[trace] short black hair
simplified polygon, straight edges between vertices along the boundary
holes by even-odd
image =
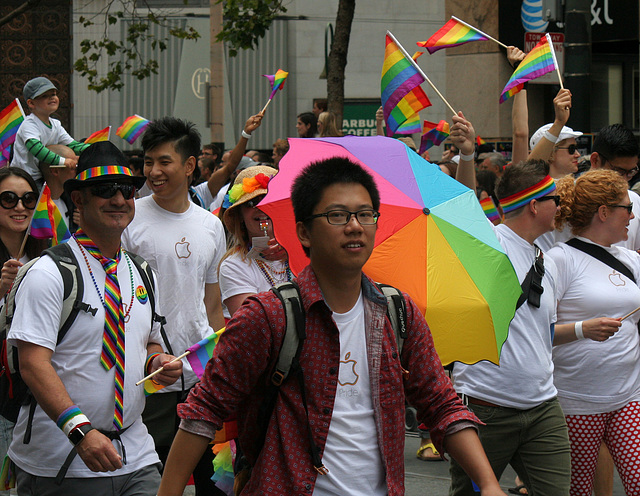
[[[320,201],[325,189],[334,184],[360,184],[366,189],[370,196],[374,210],[379,211],[380,205],[380,196],[378,188],[372,175],[358,164],[346,158],[340,157],[334,157],[311,163],[305,167],[295,179],[291,189],[291,200],[293,205],[295,222],[307,222],[309,218]],[[303,246],[305,253],[309,256],[309,249]]]
[[[520,192],[542,181],[549,173],[549,166],[548,162],[538,159],[531,159],[506,167],[504,172],[497,184],[495,190],[496,195],[499,200]],[[522,212],[522,207],[506,214],[505,217],[515,217]]]
[[[592,152],[596,152],[605,157],[606,159],[611,160],[617,157],[627,157],[638,156],[640,151],[638,141],[638,139],[629,128],[621,124],[614,124],[602,128],[598,133],[594,141]]]
[[[173,117],[167,116],[151,122],[147,127],[142,138],[142,145],[144,153],[160,145],[168,142],[172,142],[177,153],[181,155],[183,162],[192,156],[195,158],[199,157],[201,146],[201,139],[194,123]]]

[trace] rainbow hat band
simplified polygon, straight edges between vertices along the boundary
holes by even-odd
[[[76,178],[81,181],[102,176],[109,175],[117,175],[134,176],[130,168],[121,166],[112,165],[110,166],[100,166],[87,169],[81,172]]]
[[[504,198],[500,200],[500,206],[502,207],[504,215],[527,205],[531,200],[550,195],[556,190],[555,181],[548,175],[538,183],[524,190]]]

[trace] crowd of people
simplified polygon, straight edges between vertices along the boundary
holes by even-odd
[[[638,329],[640,298],[640,198],[630,189],[638,171],[639,140],[620,123],[599,130],[583,167],[576,140],[583,134],[566,126],[573,103],[569,89],[561,89],[553,101],[555,120],[529,135],[526,88],[513,98],[513,147],[511,160],[489,147],[477,146],[475,127],[461,112],[453,116],[448,145],[436,168],[477,192],[480,204],[493,206],[489,222],[512,264],[522,288],[499,363],[455,364],[448,375],[439,361],[427,323],[407,293],[402,294],[406,332],[400,342],[387,312],[387,299],[362,270],[373,250],[381,197],[372,174],[347,158],[322,159],[304,168],[290,187],[297,236],[310,262],[296,277],[290,267],[287,253],[274,237],[274,221],[258,207],[290,146],[285,138],[274,141],[272,155],[246,148],[264,121],[262,112],[247,118],[236,146],[228,151],[205,143],[193,124],[170,116],[151,121],[141,139],[142,150],[125,154],[108,141],[88,145],[73,139],[53,116],[59,104],[56,86],[42,76],[26,83],[23,96],[31,113],[18,132],[11,165],[0,170],[0,291],[15,296],[15,312],[6,343],[17,348],[22,376],[35,399],[34,408],[2,408],[0,453],[8,455],[20,495],[180,495],[191,476],[198,495],[228,494],[214,483],[212,440],[229,419],[238,419],[236,454],[252,468],[241,494],[404,494],[404,407],[410,403],[423,423],[418,459],[439,460],[450,454],[451,495],[505,495],[497,483],[508,464],[519,474],[513,493],[556,496],[610,495],[615,464],[627,494],[640,494],[640,341]],[[42,256],[13,288],[20,267],[41,254],[47,245],[27,231],[44,183],[71,232],[65,260],[76,268],[75,286],[83,295],[72,322],[59,334],[70,285],[55,257]],[[272,411],[265,411],[265,392],[288,336],[288,308],[270,288],[293,281],[302,307],[300,345],[292,360],[292,376],[280,384]],[[325,100],[316,100],[312,111],[297,115],[296,136],[303,138],[343,136]],[[176,360],[189,346],[226,327],[200,380],[187,360]],[[153,395],[135,384],[153,372]],[[513,66],[525,55],[511,46],[506,56]],[[381,111],[376,114],[378,134],[385,132]],[[346,369],[355,374],[355,383],[341,380]],[[416,152],[412,139],[402,140]]]

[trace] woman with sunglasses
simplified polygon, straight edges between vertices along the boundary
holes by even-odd
[[[553,351],[555,385],[567,421],[571,446],[571,496],[591,494],[600,444],[605,443],[612,455],[627,494],[640,494],[640,480],[637,476],[640,457],[640,340],[637,326],[640,312],[621,320],[640,305],[640,255],[636,252],[613,244],[627,239],[629,222],[633,217],[627,182],[618,174],[609,170],[588,171],[575,181],[570,176],[557,182],[557,190],[562,200],[557,224],[569,223],[574,238],[551,249],[546,256],[556,264],[558,277],[556,281],[558,302]]]
[[[243,170],[236,178],[225,199],[223,220],[229,232],[229,248],[220,265],[219,278],[226,319],[230,318],[248,296],[268,290],[275,285],[292,279],[293,275],[289,267],[286,251],[274,242],[271,219],[256,206],[267,192],[267,184],[278,171],[268,166],[255,166]]]
[[[35,182],[27,172],[19,168],[13,167],[0,168],[0,261],[2,265],[0,280],[0,297],[4,298],[11,287],[20,266],[31,259],[37,257],[46,246],[45,242],[29,236],[22,254],[20,250],[33,215],[39,196],[38,189]]]

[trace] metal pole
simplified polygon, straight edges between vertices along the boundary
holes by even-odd
[[[590,0],[566,0],[565,9],[565,65],[564,74],[565,85],[572,93],[572,102],[571,115],[568,124],[575,129],[585,132],[591,131],[591,94],[590,90],[591,84],[591,23]]]

